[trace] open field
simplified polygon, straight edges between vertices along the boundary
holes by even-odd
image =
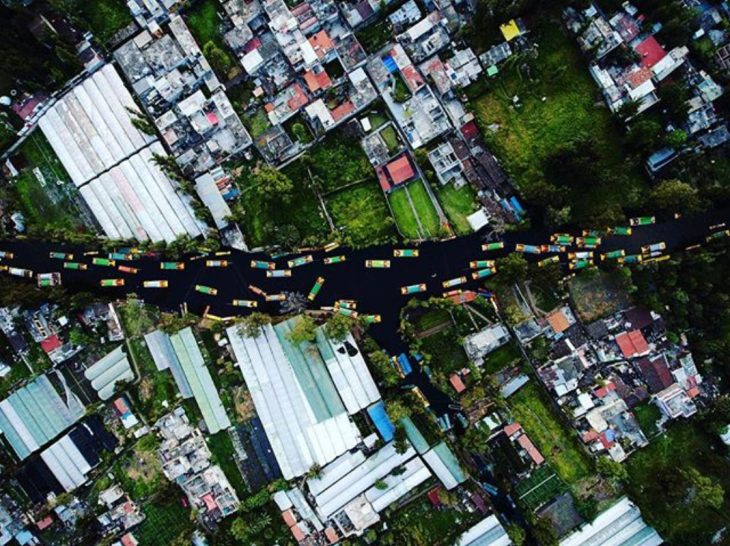
[[[528,509],[532,511],[545,504],[567,488],[550,466],[549,464],[545,464],[533,472],[530,477],[523,480],[518,483],[515,488],[517,498],[526,505]]]
[[[627,491],[632,500],[639,506],[646,521],[653,526],[669,544],[703,545],[713,543],[712,537],[722,529],[730,526],[730,462],[726,457],[727,449],[720,445],[717,437],[712,437],[701,430],[696,422],[685,422],[673,424],[666,434],[652,440],[649,445],[631,456],[625,464],[629,474]],[[725,491],[724,502],[718,510],[691,500],[695,498],[696,489],[685,473],[694,468],[702,475],[710,478],[713,484],[719,484]]]
[[[497,373],[516,361],[520,359],[521,355],[514,343],[511,342],[495,350],[486,357],[483,367],[484,373],[491,374]]]
[[[556,472],[561,479],[570,486],[574,486],[582,480],[592,475],[591,465],[587,456],[581,449],[575,436],[559,419],[543,393],[533,379],[516,393],[509,398],[508,403],[516,420],[520,423],[541,453],[554,467]]]
[[[388,197],[395,221],[404,238],[409,239],[419,239],[420,237],[416,216],[414,211],[410,204],[405,188],[400,187],[389,193]]]
[[[418,180],[409,184],[407,187],[419,218],[423,227],[427,231],[427,235],[433,238],[438,236],[440,231],[440,224],[438,215],[430,198],[424,186],[424,181]]]
[[[334,193],[326,198],[327,207],[337,227],[343,230],[344,238],[355,247],[381,242],[395,235],[394,222],[390,215],[381,191],[375,183],[371,181],[366,182]]]
[[[626,308],[631,304],[626,293],[620,288],[615,280],[608,273],[580,274],[569,281],[569,291],[579,317],[585,322],[591,322]]]
[[[594,140],[604,168],[616,175],[619,182],[572,190],[564,186],[559,188],[578,221],[587,220],[611,204],[625,205],[634,200],[646,189],[646,181],[638,168],[627,161],[622,148],[620,131],[610,112],[604,104],[576,45],[557,21],[545,20],[530,33],[539,46],[539,56],[531,65],[530,75],[520,70],[520,63],[506,64],[500,77],[479,97],[471,101],[487,142],[522,190],[528,192],[538,183],[544,180],[543,163],[546,158],[566,143],[579,137],[590,137]],[[519,97],[520,105],[516,107],[511,103],[515,96]]]
[[[475,192],[468,184],[456,190],[453,183],[442,185],[437,183],[434,191],[450,222],[458,235],[465,235],[471,233],[471,228],[466,218],[478,208]]]
[[[166,546],[170,544],[184,532],[190,531],[192,527],[188,510],[181,505],[182,492],[178,489],[176,490],[171,487],[170,494],[160,495],[153,501],[145,503],[142,508],[146,518],[135,531],[135,535],[141,544],[152,546]]]

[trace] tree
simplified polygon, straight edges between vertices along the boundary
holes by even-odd
[[[686,144],[688,137],[687,133],[683,130],[674,130],[666,135],[664,141],[667,146],[677,149],[682,147]]]
[[[386,410],[389,417],[392,422],[397,423],[402,419],[411,415],[411,411],[401,400],[394,399],[386,402]]]
[[[511,284],[523,280],[527,276],[528,270],[528,263],[524,257],[518,253],[513,253],[496,261],[496,266],[500,279],[504,280],[504,282]]]
[[[567,186],[578,189],[587,189],[605,181],[600,172],[602,160],[598,147],[594,139],[587,137],[579,137],[560,146],[547,157],[544,162],[545,174],[550,181],[559,186]]]
[[[410,445],[408,441],[406,432],[404,427],[400,422],[396,422],[395,426],[394,439],[394,445],[396,453],[400,454],[404,454],[408,449]]]
[[[546,210],[545,219],[546,226],[552,228],[556,228],[570,223],[572,218],[571,216],[572,210],[570,206],[564,206],[560,208],[556,208],[552,206],[548,206]]]
[[[239,320],[239,330],[242,335],[246,337],[256,337],[260,334],[262,327],[271,323],[271,317],[264,313],[258,312],[254,312],[249,315],[240,319]]]
[[[649,200],[651,205],[665,212],[679,211],[686,212],[690,212],[698,209],[700,204],[697,190],[689,184],[676,179],[671,179],[667,180],[663,180],[651,190]]]
[[[212,41],[208,41],[203,48],[204,55],[210,64],[214,71],[224,76],[226,76],[231,68],[231,60],[228,54],[220,48]]]
[[[558,540],[556,532],[552,524],[549,519],[542,517],[538,517],[532,521],[532,534],[541,546],[557,546]]]
[[[400,380],[400,376],[396,370],[389,356],[383,351],[378,349],[367,354],[371,364],[375,367],[377,374],[386,386],[396,386]]]
[[[510,523],[506,528],[507,533],[511,541],[514,546],[523,546],[525,542],[526,538],[526,534],[524,529],[518,525],[514,523]]]
[[[596,468],[599,474],[610,481],[615,484],[620,482],[624,482],[628,477],[627,469],[622,465],[606,456],[601,456],[596,463]]]
[[[315,479],[320,477],[322,473],[322,468],[319,464],[315,463],[314,463],[307,472],[305,476],[308,479]]]
[[[638,112],[639,105],[636,101],[630,100],[621,105],[617,111],[617,115],[621,118],[625,120],[631,118],[637,114]]]
[[[477,424],[468,428],[462,439],[464,447],[470,451],[477,453],[484,453],[488,450],[489,434],[485,425]]]
[[[294,184],[284,173],[267,165],[261,167],[254,173],[253,177],[254,191],[266,202],[272,202],[277,199],[285,203],[289,203],[291,201]]]
[[[683,472],[684,476],[688,479],[693,489],[694,495],[691,503],[700,509],[705,508],[710,508],[716,510],[720,510],[723,504],[725,491],[719,483],[715,483],[711,478],[703,475],[693,467]]]
[[[351,317],[339,313],[335,313],[327,320],[324,326],[324,331],[327,337],[336,342],[341,342],[345,340],[355,324],[355,320]]]
[[[661,143],[660,137],[662,130],[662,126],[657,121],[650,119],[641,119],[631,125],[626,136],[625,142],[631,149],[643,154],[646,154],[656,149]]]
[[[290,332],[288,332],[287,337],[291,342],[297,344],[314,341],[315,337],[315,331],[317,326],[313,318],[308,315],[301,315],[296,322]]]
[[[658,89],[658,96],[661,100],[661,104],[669,119],[676,124],[682,124],[686,119],[688,110],[688,106],[687,102],[689,98],[689,94],[687,89],[683,84],[675,82],[669,82]]]

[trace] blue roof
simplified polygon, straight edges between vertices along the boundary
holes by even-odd
[[[412,373],[412,367],[408,358],[406,354],[402,353],[397,359],[399,364],[402,371],[405,375]]]
[[[387,414],[384,403],[382,401],[378,401],[367,409],[368,414],[375,425],[380,435],[384,442],[389,442],[394,438],[395,427]]]
[[[516,196],[512,196],[509,201],[511,205],[517,212],[522,213],[525,211],[519,202]]]
[[[396,63],[394,59],[390,56],[388,55],[383,58],[383,63],[388,71],[392,74],[398,72],[398,68]]]

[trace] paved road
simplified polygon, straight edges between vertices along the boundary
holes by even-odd
[[[187,260],[184,271],[161,271],[158,258],[147,257],[124,263],[139,268],[139,274],[124,274],[114,269],[90,265],[87,271],[63,270],[61,261],[49,259],[50,250],[73,252],[77,261],[91,262],[91,258],[81,256],[86,249],[36,241],[20,240],[0,242],[0,250],[14,252],[14,258],[3,263],[29,269],[36,273],[58,271],[62,272],[64,286],[72,290],[89,290],[115,298],[134,292],[148,302],[169,310],[178,310],[186,302],[190,311],[202,314],[206,307],[211,314],[223,317],[247,313],[251,310],[230,305],[232,299],[253,299],[259,301],[259,310],[274,314],[282,312],[281,304],[265,302],[249,290],[250,283],[271,294],[282,292],[308,294],[318,276],[325,277],[324,286],[310,308],[331,306],[336,299],[357,299],[359,313],[380,315],[383,322],[372,327],[373,336],[393,353],[403,350],[403,343],[397,333],[399,311],[408,298],[401,295],[400,288],[405,285],[426,283],[428,290],[425,295],[439,295],[443,293],[442,281],[464,275],[469,276],[469,282],[459,288],[476,288],[480,284],[470,278],[469,260],[497,258],[513,251],[516,243],[541,244],[548,243],[549,234],[545,232],[508,232],[503,239],[505,250],[486,253],[481,250],[484,234],[477,233],[443,242],[428,242],[419,246],[420,256],[416,258],[393,258],[393,246],[378,246],[352,251],[340,248],[328,255],[346,254],[347,260],[342,264],[324,265],[322,259],[326,255],[323,251],[314,252],[312,263],[293,269],[291,278],[267,278],[264,271],[250,268],[251,259],[270,259],[265,255],[234,251],[228,256],[220,258],[231,261],[228,268],[210,268],[205,266],[205,260]],[[630,237],[613,236],[604,238],[601,251],[623,248],[629,254],[639,253],[642,245],[660,241],[666,242],[668,251],[677,250],[702,241],[712,228],[730,220],[730,210],[716,210],[697,216],[636,228]],[[98,285],[101,278],[125,278],[125,287],[102,290]],[[390,269],[369,269],[364,266],[367,259],[390,259]],[[169,280],[169,289],[149,289],[142,287],[143,280]],[[218,289],[218,296],[210,296],[194,291],[196,283]],[[276,259],[277,269],[286,268],[287,256]]]

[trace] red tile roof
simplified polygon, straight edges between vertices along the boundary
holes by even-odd
[[[352,113],[355,109],[354,105],[350,101],[346,101],[335,108],[331,112],[333,119],[337,122],[348,115]]]
[[[457,393],[463,392],[466,388],[461,378],[458,374],[452,374],[449,379],[450,383]]]
[[[328,541],[333,544],[337,542],[339,540],[339,536],[335,529],[331,527],[327,527],[325,530],[325,535]]]
[[[637,330],[633,330],[629,332],[624,332],[616,336],[616,341],[624,357],[628,358],[641,355],[649,351],[649,347],[641,331]]]
[[[386,170],[395,186],[409,180],[415,176],[415,172],[407,155],[404,155],[386,165]]]
[[[322,59],[325,55],[335,47],[332,41],[325,30],[320,31],[309,38],[309,42],[317,54],[318,58]]]
[[[632,89],[635,89],[647,81],[651,79],[652,73],[649,68],[644,67],[636,70],[630,73],[626,76],[625,81],[629,84]]]
[[[332,81],[325,70],[315,74],[311,69],[304,74],[304,79],[308,87],[311,92],[327,89],[332,86]]]
[[[461,131],[463,136],[468,140],[474,139],[479,135],[479,131],[478,127],[474,121],[470,121],[461,127]]]
[[[306,538],[306,534],[302,531],[298,525],[293,525],[295,526],[290,527],[290,530],[295,539],[299,542],[300,542]]]
[[[44,518],[40,520],[36,523],[38,529],[42,531],[43,530],[47,528],[52,524],[54,520],[52,516],[49,514]]]
[[[121,537],[121,542],[123,546],[137,546],[139,543],[137,539],[130,533],[128,533]]]
[[[655,65],[667,55],[666,51],[663,48],[652,35],[644,40],[635,47],[635,51],[642,57],[641,62],[642,66],[649,68],[653,67]]]
[[[526,434],[522,434],[517,440],[518,444],[526,451],[534,463],[534,464],[539,465],[544,462],[544,458],[534,445],[530,439]]]
[[[509,437],[522,430],[521,426],[518,422],[514,422],[505,426],[503,430],[504,430],[505,435]]]
[[[209,512],[210,511],[214,510],[217,508],[217,504],[216,504],[212,494],[208,493],[208,494],[203,495],[202,499],[204,502]]]
[[[287,105],[291,111],[295,111],[306,105],[310,101],[301,86],[297,82],[291,86],[292,94],[287,101]]]
[[[425,82],[420,74],[412,64],[403,68],[401,72],[406,83],[410,90],[415,92],[419,88],[424,85]]]
[[[61,347],[62,343],[56,334],[52,334],[54,335],[49,336],[40,342],[42,348],[47,354]]]
[[[292,526],[296,525],[297,521],[296,517],[294,515],[292,509],[288,509],[281,513],[284,520],[288,527],[292,527]]]
[[[442,505],[439,495],[440,487],[435,487],[428,492],[427,496],[430,502],[434,507],[438,507]]]
[[[130,411],[130,409],[125,400],[121,397],[116,399],[113,403],[115,408],[119,414],[123,415]]]
[[[390,183],[383,167],[376,167],[376,174],[380,185],[383,191],[386,192],[391,191],[392,187]]]

